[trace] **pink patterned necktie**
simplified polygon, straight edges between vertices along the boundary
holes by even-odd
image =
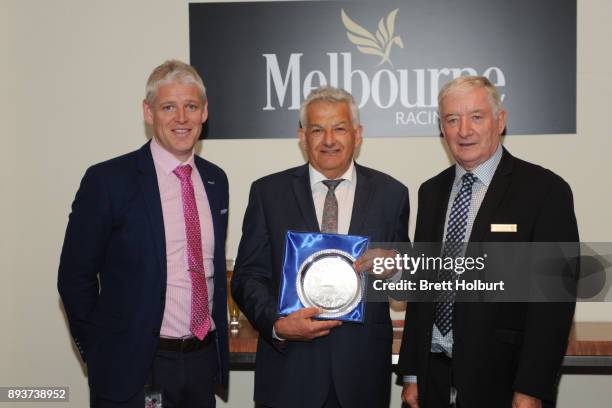
[[[186,235],[188,268],[190,273],[192,288],[190,331],[200,340],[204,339],[211,325],[210,319],[208,293],[203,260],[201,233],[200,224],[193,186],[191,178],[192,168],[190,165],[180,165],[173,172],[180,180],[181,184],[183,209]]]

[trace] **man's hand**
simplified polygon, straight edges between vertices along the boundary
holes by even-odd
[[[418,390],[417,383],[404,383],[401,397],[403,402],[407,404],[411,408],[419,408],[418,399]]]
[[[374,249],[369,249],[355,261],[353,265],[356,271],[362,273],[367,272],[380,279],[386,279],[394,275],[398,271],[394,268],[385,268],[384,272],[380,273],[374,273],[373,271],[375,258],[391,258],[395,259],[398,253],[393,250],[387,250],[379,248]]]
[[[329,334],[330,330],[341,325],[342,321],[332,320],[315,320],[314,317],[321,313],[317,307],[310,307],[301,309],[286,316],[276,321],[274,325],[274,330],[277,336],[285,340],[300,341],[308,341],[318,337],[324,336]]]
[[[515,392],[513,398],[512,404],[512,408],[542,408],[542,403],[540,399],[518,392]]]

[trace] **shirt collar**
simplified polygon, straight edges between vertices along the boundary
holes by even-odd
[[[500,142],[495,152],[488,160],[482,163],[470,172],[481,182],[481,183],[488,187],[491,182],[497,168],[501,160],[503,150]],[[461,181],[462,176],[468,172],[458,164],[455,164],[455,174],[454,185],[457,186]]]
[[[183,165],[187,164],[191,165],[192,169],[196,168],[195,167],[194,162],[194,154],[192,149],[191,155],[185,162],[181,162],[169,152],[162,147],[156,140],[155,138],[152,138],[150,146],[154,162],[161,168],[163,172],[167,175],[171,174],[179,165]]]
[[[317,170],[309,163],[309,171],[310,183],[312,189],[316,184],[328,179],[321,173]],[[341,178],[350,183],[352,183],[356,176],[356,172],[354,164],[354,161],[351,160],[349,167],[344,174],[337,178],[339,179]]]

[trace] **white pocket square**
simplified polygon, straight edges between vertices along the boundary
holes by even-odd
[[[517,224],[491,224],[490,229],[491,232],[517,232]]]
[[[220,212],[220,214],[226,214],[228,211],[228,209],[221,209]]]

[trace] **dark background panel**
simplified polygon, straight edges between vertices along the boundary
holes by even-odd
[[[299,103],[303,100],[303,79],[314,70],[320,71],[330,82],[330,53],[338,58],[338,86],[345,87],[343,72],[346,68],[345,59],[350,56],[352,70],[363,71],[370,81],[381,69],[380,96],[383,103],[389,101],[389,74],[399,83],[402,77],[407,78],[403,89],[409,102],[414,104],[422,94],[422,107],[403,107],[400,96],[390,107],[384,109],[375,105],[371,96],[361,109],[361,116],[369,137],[438,135],[435,113],[438,87],[451,79],[451,75],[439,75],[439,82],[431,82],[432,75],[447,69],[466,69],[482,74],[492,66],[502,71],[505,82],[500,88],[508,113],[508,134],[576,133],[576,0],[570,0],[461,0],[384,0],[369,2],[357,1],[230,3],[208,3],[190,4],[190,40],[191,62],[203,76],[208,89],[210,115],[207,132],[208,138],[294,138],[299,112],[291,107],[292,95],[288,89],[282,108],[273,90],[272,104],[276,109],[266,111],[268,74],[264,54],[274,54],[284,80],[290,56],[299,54]],[[361,54],[348,39],[339,12],[343,8],[350,18],[374,34],[380,20],[397,8],[394,34],[401,37],[404,48],[392,47],[390,62],[379,65],[380,57]],[[359,102],[363,96],[358,74],[353,74],[352,93]],[[422,118],[424,123],[415,123],[416,117]],[[425,80],[418,83],[419,75]]]

